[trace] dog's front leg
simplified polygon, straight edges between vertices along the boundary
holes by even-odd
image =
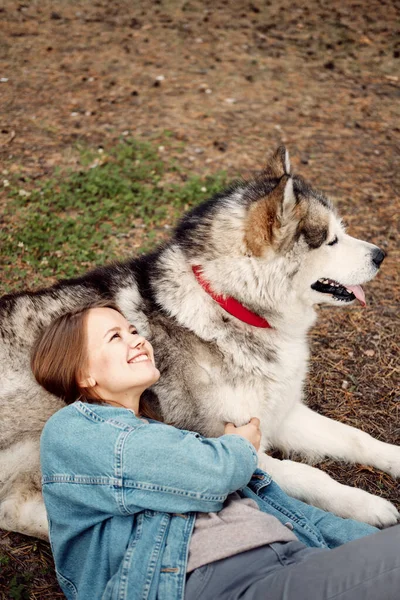
[[[388,473],[394,477],[400,477],[400,446],[391,445],[377,440],[368,434],[355,428],[333,420],[316,413],[300,402],[294,407],[290,413],[280,424],[269,439],[273,446],[285,452],[295,452],[300,453],[313,462],[329,457],[347,462],[371,465]]]
[[[372,495],[363,490],[343,485],[335,481],[326,473],[318,469],[305,464],[287,460],[282,461],[271,457],[263,453],[259,453],[259,466],[273,477],[273,478],[287,494],[342,517],[362,521],[378,527],[384,527],[395,524],[400,515],[394,506],[385,499]]]

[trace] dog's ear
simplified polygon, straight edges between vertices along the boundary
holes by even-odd
[[[286,148],[283,145],[279,147],[268,161],[264,169],[262,174],[264,178],[281,179],[284,175],[289,176],[291,173],[291,167],[290,163],[289,154]]]
[[[285,250],[292,244],[298,224],[303,212],[302,203],[297,200],[293,187],[293,179],[287,175],[282,177],[278,184],[270,194],[250,206],[245,228],[245,242],[247,250],[252,256],[263,256],[270,249],[277,251]]]
[[[293,179],[289,177],[284,179],[284,188],[282,185],[283,191],[281,199],[280,212],[278,209],[278,220],[283,224],[293,217],[293,213],[297,203],[297,199],[294,192],[293,185]]]

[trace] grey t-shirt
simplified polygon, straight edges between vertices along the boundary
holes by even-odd
[[[256,502],[248,498],[241,498],[239,494],[236,492],[229,495],[221,511],[217,513],[198,513],[196,519],[189,550],[187,573],[204,565],[270,543],[296,540],[298,539],[288,526],[281,524],[279,520],[273,516],[260,511]]]

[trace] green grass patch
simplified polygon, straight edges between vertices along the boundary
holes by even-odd
[[[27,281],[39,284],[49,278],[74,277],[93,266],[120,259],[121,240],[136,229],[141,239],[139,253],[150,249],[158,240],[157,232],[166,225],[172,225],[184,211],[209,197],[225,185],[227,177],[223,171],[205,179],[184,174],[178,164],[165,164],[151,145],[134,139],[122,140],[116,147],[100,152],[82,148],[79,169],[68,172],[57,171],[51,179],[38,183],[10,179],[7,202],[0,237],[2,278],[1,293],[25,287]],[[182,184],[168,183],[174,176],[177,181],[182,174],[186,179]]]

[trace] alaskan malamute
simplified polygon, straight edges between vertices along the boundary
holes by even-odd
[[[314,305],[324,303],[339,306],[366,301],[360,285],[374,278],[385,256],[378,247],[347,235],[329,200],[297,176],[292,176],[287,151],[281,146],[258,177],[249,182],[240,182],[186,214],[169,242],[152,254],[92,271],[81,278],[64,281],[45,290],[7,295],[0,302],[0,527],[46,539],[47,522],[40,492],[39,435],[47,418],[64,403],[43,391],[35,382],[29,368],[30,349],[37,332],[55,316],[78,305],[102,297],[113,298],[125,314],[153,344],[162,378],[150,393],[166,419],[183,428],[193,429],[207,436],[219,436],[228,420],[240,426],[256,415],[261,420],[263,436],[259,463],[289,494],[337,514],[381,526],[393,525],[400,515],[391,503],[364,491],[339,484],[322,471],[305,464],[272,458],[264,452],[273,448],[302,455],[312,462],[326,456],[375,466],[398,478],[400,474],[400,447],[381,442],[362,432],[311,411],[301,399],[308,358],[307,332],[316,320]]]

